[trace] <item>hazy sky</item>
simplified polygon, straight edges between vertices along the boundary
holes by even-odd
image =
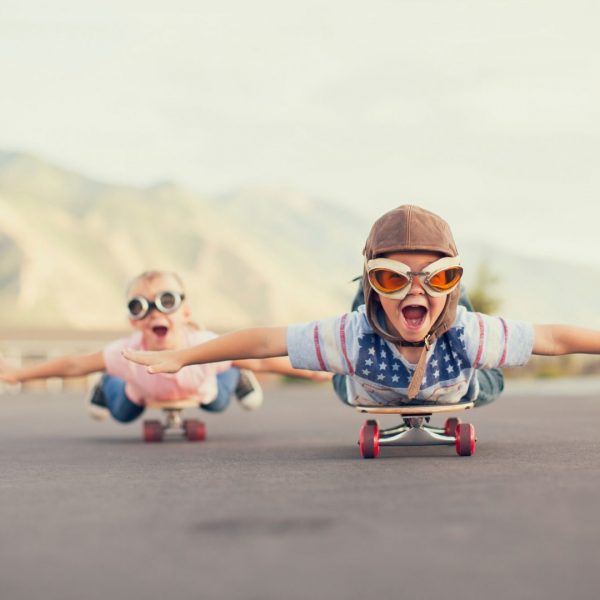
[[[449,220],[459,239],[477,236],[527,252],[581,256],[598,265],[600,214],[600,47],[598,2],[591,0],[415,0],[369,1],[201,0],[158,2],[150,0],[2,0],[0,7],[0,150],[26,151],[104,180],[146,185],[169,178],[208,195],[255,183],[289,186],[338,203],[372,218],[401,202],[416,202],[437,211]]]

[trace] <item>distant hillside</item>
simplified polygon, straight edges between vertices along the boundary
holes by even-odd
[[[135,274],[149,268],[174,269],[183,276],[197,319],[216,329],[301,320],[339,312],[347,305],[355,287],[348,282],[361,269],[360,248],[369,225],[360,218],[298,193],[268,189],[244,189],[221,198],[205,198],[169,183],[144,189],[103,184],[66,171],[30,156],[0,153],[0,292],[1,324],[5,327],[28,327],[110,328],[126,326],[123,308],[123,292],[126,282]]]
[[[341,208],[297,192],[267,187],[243,188],[218,197],[202,196],[171,183],[142,188],[106,184],[60,168],[29,155],[0,152],[0,327],[4,329],[116,329],[128,327],[124,313],[124,287],[133,275],[150,268],[173,269],[183,276],[196,319],[217,331],[257,324],[280,324],[336,314],[348,307],[357,285],[349,282],[362,268],[361,251],[371,223]],[[589,268],[530,259],[479,243],[462,245],[461,253],[467,272],[465,280],[470,285],[481,261],[487,261],[491,270],[499,276],[501,284],[494,291],[502,299],[501,313],[509,317],[590,324],[600,328],[600,288],[589,283],[600,279],[600,270],[592,274]]]
[[[500,301],[500,314],[512,318],[550,323],[561,322],[593,327],[600,329],[600,287],[593,282],[600,281],[600,270],[566,262],[562,263],[552,260],[546,260],[520,255],[516,247],[514,252],[508,252],[489,245],[484,242],[462,244],[461,253],[466,271],[465,280],[467,287],[472,282],[479,265],[483,262],[488,264],[500,282],[492,288]]]

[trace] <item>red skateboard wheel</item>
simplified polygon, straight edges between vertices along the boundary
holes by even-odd
[[[444,426],[444,435],[451,437],[456,437],[456,428],[460,422],[460,418],[453,417],[447,419]]]
[[[473,455],[475,451],[476,441],[475,429],[473,425],[469,423],[458,423],[456,430],[456,451],[459,456],[469,456]]]
[[[143,422],[143,437],[146,442],[158,442],[162,441],[164,432],[163,427],[160,421],[156,420],[147,420]]]
[[[189,419],[184,421],[184,427],[185,437],[190,441],[204,441],[206,438],[206,430],[205,423],[201,421],[194,419]]]
[[[359,445],[360,453],[363,458],[377,458],[379,454],[379,426],[376,420],[367,420],[360,429],[359,440]]]

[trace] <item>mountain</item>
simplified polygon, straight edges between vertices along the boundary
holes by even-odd
[[[362,271],[361,251],[370,226],[369,221],[322,200],[295,191],[265,186],[246,187],[215,197],[199,195],[170,182],[142,188],[99,182],[26,154],[0,153],[0,329],[125,329],[124,290],[130,278],[144,270],[159,268],[177,271],[183,278],[196,320],[218,331],[252,325],[281,324],[328,316],[347,310],[357,287],[350,280]],[[499,285],[490,291],[501,299],[500,313],[508,317],[544,321],[586,324],[600,328],[600,288],[593,283],[600,280],[600,270],[530,258],[479,242],[461,243],[461,256],[466,269],[465,282],[470,287],[482,261],[499,280]]]
[[[206,198],[170,183],[141,188],[104,184],[56,167],[32,156],[0,153],[0,302],[2,327],[100,329],[126,327],[123,307],[125,286],[132,276],[146,269],[160,268],[176,270],[184,280],[197,320],[219,330],[250,325],[298,321],[341,312],[351,299],[355,286],[349,282],[361,269],[360,247],[370,224],[356,216],[296,192],[263,188],[246,188],[222,197]]]

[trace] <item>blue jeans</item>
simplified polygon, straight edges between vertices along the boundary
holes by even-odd
[[[489,369],[477,369],[476,374],[479,385],[479,392],[477,397],[474,401],[476,407],[482,406],[490,403],[497,399],[504,388],[504,377],[502,371],[496,368]],[[332,380],[333,387],[336,393],[342,402],[349,404],[347,394],[346,379],[347,375],[335,374]],[[364,293],[360,284],[359,288],[353,301],[352,308],[353,312],[359,306],[364,303]],[[472,312],[473,308],[466,294],[465,290],[461,286],[459,304],[463,306],[468,310]]]
[[[122,423],[128,423],[139,417],[144,411],[145,407],[137,404],[128,399],[125,393],[126,382],[119,378],[104,374],[102,378],[100,384],[109,412],[114,419]],[[201,409],[211,412],[221,412],[226,409],[239,381],[240,375],[239,369],[233,367],[217,376],[218,393],[215,399],[211,404],[199,405]]]

